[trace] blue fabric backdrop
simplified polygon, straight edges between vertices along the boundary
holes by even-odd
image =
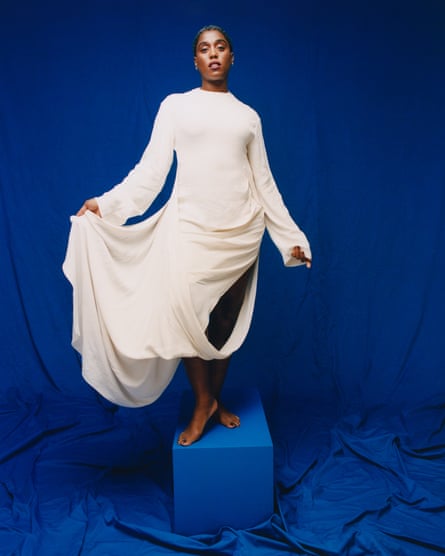
[[[445,290],[442,282],[445,268],[445,6],[442,1],[384,2],[227,0],[217,5],[200,0],[152,2],[139,0],[93,0],[85,2],[3,0],[0,9],[0,214],[1,391],[0,408],[0,555],[238,554],[387,555],[445,553]],[[187,386],[181,369],[163,397],[150,407],[134,410],[118,408],[103,400],[80,379],[80,361],[71,347],[71,290],[61,271],[71,216],[88,196],[99,194],[121,180],[137,161],[147,141],[159,102],[168,94],[200,85],[192,63],[191,41],[198,27],[213,22],[227,28],[234,40],[236,61],[231,77],[231,91],[261,113],[271,166],[289,209],[310,238],[315,256],[312,271],[283,269],[278,253],[267,238],[263,244],[258,298],[253,325],[246,344],[234,358],[228,382],[230,386],[256,385],[263,397],[275,446],[276,510],[269,520],[246,532],[223,528],[218,534],[188,538],[173,534],[170,447],[180,392]],[[168,199],[170,179],[156,206]]]

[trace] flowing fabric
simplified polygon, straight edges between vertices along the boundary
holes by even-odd
[[[445,534],[445,66],[444,2],[268,2],[229,0],[218,13],[210,2],[60,2],[2,2],[0,22],[0,218],[1,393],[0,406],[0,556],[296,556],[444,556]],[[247,531],[224,527],[212,534],[187,537],[173,533],[172,443],[183,388],[189,389],[184,373],[177,372],[167,390],[155,403],[133,410],[108,403],[80,378],[79,358],[70,345],[72,292],[60,269],[66,248],[70,215],[82,200],[119,182],[143,149],[160,99],[180,84],[190,87],[196,78],[189,45],[196,27],[220,19],[234,41],[237,59],[230,76],[234,89],[260,111],[271,166],[286,204],[310,239],[315,261],[310,272],[281,268],[276,250],[266,236],[261,247],[255,317],[245,342],[232,361],[227,387],[257,386],[263,399],[274,446],[276,505],[270,519]],[[170,179],[150,209],[152,215],[167,201]],[[197,501],[190,499],[191,514]]]
[[[149,144],[140,162],[124,181],[98,199],[103,219],[91,213],[73,218],[64,271],[74,288],[73,346],[83,355],[83,374],[86,380],[109,400],[124,406],[146,405],[156,400],[168,385],[181,357],[197,356],[208,360],[229,357],[244,341],[251,322],[256,290],[258,252],[266,225],[287,266],[299,264],[290,254],[293,246],[300,245],[310,257],[309,244],[304,234],[292,220],[281,198],[269,168],[258,115],[230,93],[213,93],[196,89],[181,95],[170,95],[161,105]],[[231,335],[221,349],[216,349],[205,336],[209,315],[220,298],[250,267],[254,267],[239,316]],[[173,159],[174,150],[178,159],[177,177],[171,198],[161,210],[143,222],[128,226],[121,226],[130,216],[143,213],[161,189]]]

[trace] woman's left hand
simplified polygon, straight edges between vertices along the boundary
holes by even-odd
[[[291,252],[292,256],[297,259],[304,263],[305,263],[306,267],[310,269],[312,260],[306,257],[303,249],[299,246],[294,246]]]

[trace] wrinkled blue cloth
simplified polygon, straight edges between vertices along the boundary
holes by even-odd
[[[445,509],[445,431],[443,425],[444,404],[391,414],[379,412],[340,416],[333,407],[302,406],[295,410],[292,400],[281,400],[279,407],[269,407],[268,412],[274,446],[276,486],[276,509],[268,520],[247,531],[239,531],[224,527],[215,535],[180,536],[172,531],[172,493],[171,444],[177,416],[178,396],[170,394],[153,406],[137,410],[126,410],[101,401],[96,402],[46,395],[26,400],[10,391],[11,398],[1,404],[0,531],[0,554],[59,555],[182,554],[261,555],[288,554],[323,555],[403,554],[428,555],[444,553]]]

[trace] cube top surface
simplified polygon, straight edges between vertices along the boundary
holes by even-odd
[[[208,424],[201,439],[197,442],[187,447],[181,446],[177,443],[178,437],[186,427],[193,413],[194,400],[191,392],[185,392],[182,401],[180,415],[173,443],[173,450],[201,450],[221,448],[267,447],[272,447],[272,442],[258,391],[253,389],[248,389],[228,391],[222,398],[224,405],[232,412],[240,417],[241,425],[233,430],[211,420]]]

